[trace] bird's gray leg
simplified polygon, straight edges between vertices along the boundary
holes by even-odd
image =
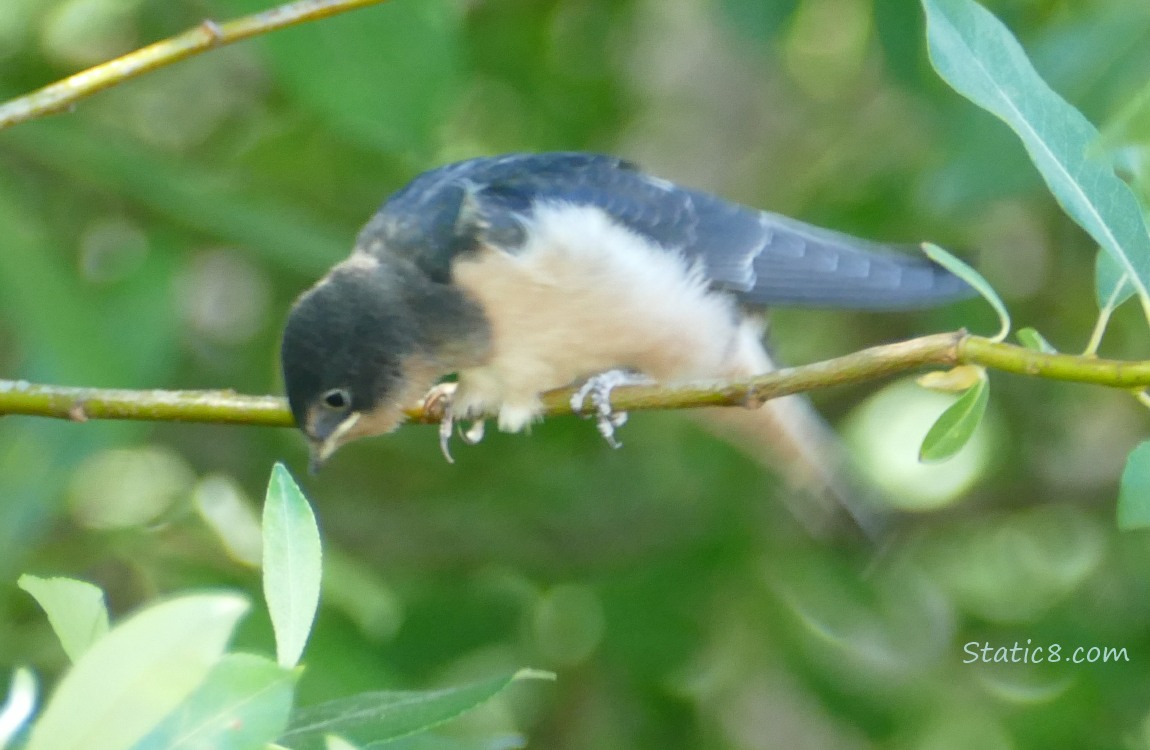
[[[623,385],[649,384],[653,382],[649,378],[633,372],[624,370],[611,370],[590,377],[570,399],[571,408],[577,414],[587,417],[595,416],[598,431],[611,448],[620,448],[621,444],[615,437],[615,431],[626,423],[628,416],[626,412],[615,411],[610,402],[610,394],[614,388]],[[593,414],[584,414],[584,404],[589,398],[594,409]]]

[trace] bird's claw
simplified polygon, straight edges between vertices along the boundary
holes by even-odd
[[[610,403],[610,394],[617,386],[651,382],[649,379],[624,370],[611,370],[591,377],[587,380],[571,398],[570,403],[572,409],[575,413],[587,418],[594,417],[598,431],[610,447],[618,449],[622,444],[615,438],[615,431],[626,423],[628,416],[626,411],[616,411]],[[584,405],[587,400],[591,402],[595,412],[584,414]]]
[[[438,433],[440,449],[447,462],[453,464],[454,460],[450,450],[450,441],[455,430],[457,419],[453,410],[454,395],[457,387],[457,383],[441,383],[430,390],[424,399],[423,408],[425,412],[442,410],[442,416],[439,423]],[[466,429],[459,427],[459,434],[462,441],[467,445],[475,445],[483,439],[485,424],[483,420],[478,420]]]
[[[422,408],[424,413],[429,413],[433,414],[438,411],[441,415],[438,432],[440,449],[448,463],[455,463],[450,451],[449,442],[452,435],[455,420],[452,410],[452,406],[457,385],[455,382],[437,384],[428,391],[423,400]]]
[[[450,464],[454,464],[453,456],[451,455],[449,443],[453,433],[454,421],[454,417],[451,413],[450,409],[446,409],[439,425],[438,431],[439,445],[442,453],[446,461]]]
[[[449,444],[456,423],[456,419],[449,406],[445,411],[439,426],[439,440],[441,451],[448,463],[454,463]],[[460,425],[458,429],[459,437],[465,445],[475,445],[482,441],[485,431],[485,420],[477,420],[465,429]]]
[[[465,431],[461,426],[459,432],[460,437],[465,445],[475,445],[482,441],[485,433],[485,420],[477,420],[470,425]]]

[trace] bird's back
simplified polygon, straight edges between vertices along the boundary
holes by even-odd
[[[476,158],[425,172],[389,198],[361,236],[384,240],[378,250],[412,256],[432,277],[448,278],[453,260],[482,242],[513,252],[523,246],[537,207],[556,204],[594,207],[659,248],[680,253],[698,264],[714,286],[734,294],[742,303],[753,306],[782,305],[894,310],[928,306],[970,296],[969,286],[926,258],[771,213],[752,209],[648,175],[632,164],[616,157],[581,153],[542,153]]]

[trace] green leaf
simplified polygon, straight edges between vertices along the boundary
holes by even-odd
[[[0,254],[0,317],[19,322],[12,330],[22,341],[30,361],[46,360],[38,377],[66,382],[113,383],[121,387],[140,387],[160,381],[176,368],[171,353],[176,349],[176,307],[172,303],[170,286],[156,281],[173,275],[172,255],[165,252],[149,252],[136,273],[117,285],[115,295],[88,282],[74,269],[75,260],[53,253],[50,249],[63,241],[58,223],[17,178],[0,172],[0,236],[5,237],[4,252]],[[158,250],[163,244],[153,236],[147,242]],[[88,311],[88,316],[71,314],[79,308]]]
[[[96,315],[76,315],[71,312],[77,309],[92,310],[97,307],[97,299],[91,289],[80,283],[75,273],[59,254],[51,252],[52,246],[63,240],[54,234],[49,221],[36,219],[36,206],[8,170],[0,170],[0,234],[5,240],[0,255],[0,316],[20,324],[15,330],[28,350],[44,360],[41,366],[49,376],[68,382],[117,383],[123,372]]]
[[[319,533],[314,515],[305,497],[282,463],[276,463],[271,474],[263,512],[263,588],[275,633],[278,662],[282,667],[291,668],[297,665],[311,630],[319,600],[322,568],[322,555]]]
[[[325,739],[325,750],[360,750],[359,748],[346,740],[336,735],[328,735]]]
[[[394,637],[402,625],[404,614],[400,597],[368,562],[356,558],[337,549],[328,549],[324,554],[322,587],[325,605],[339,610],[358,626],[362,633],[373,641],[384,641]]]
[[[109,621],[102,590],[87,582],[65,578],[46,579],[26,574],[21,576],[18,582],[18,586],[34,597],[46,614],[51,625],[65,652],[72,662],[76,662],[88,648],[108,631]]]
[[[1140,444],[1130,452],[1121,478],[1117,508],[1117,524],[1120,529],[1126,531],[1150,528],[1150,440]]]
[[[182,225],[237,244],[272,263],[307,274],[318,274],[347,253],[347,232],[309,217],[309,210],[251,190],[245,191],[220,176],[219,170],[200,169],[192,163],[174,161],[140,147],[139,143],[110,132],[83,128],[71,120],[41,120],[5,131],[5,146],[33,162],[58,171],[67,180],[94,184],[100,189],[139,202]],[[83,322],[96,331],[102,330],[95,322],[83,321],[71,323],[76,328]],[[0,253],[0,271],[7,272],[7,259]],[[64,274],[54,279],[58,286],[68,277]],[[42,325],[55,324],[60,314]],[[73,346],[85,340],[71,338]],[[60,309],[75,309],[75,302]],[[88,336],[98,343],[100,336]],[[93,343],[89,348],[102,350]]]
[[[967,443],[984,416],[989,398],[989,381],[984,377],[968,390],[943,412],[925,436],[920,451],[920,462],[942,461],[951,458]]]
[[[1099,147],[1112,150],[1131,145],[1150,146],[1150,81],[1149,79],[1139,92],[1128,99],[1126,104],[1117,115],[1106,124],[1102,132]]]
[[[150,606],[114,627],[88,650],[60,682],[32,731],[26,750],[64,750],[75,747],[85,750],[128,750],[196,689],[221,657],[238,620],[249,608],[245,599],[237,594],[196,594],[170,600]]]
[[[991,306],[998,316],[1001,324],[1000,331],[993,337],[993,341],[1003,341],[1009,333],[1011,326],[1011,321],[1009,313],[1005,305],[993,288],[979,273],[967,264],[940,247],[929,243],[923,243],[922,247],[923,251],[929,258],[960,278],[977,291]]]
[[[1150,226],[1150,145],[1145,146],[1125,148],[1116,154],[1116,159],[1120,165],[1119,169],[1128,180],[1138,196],[1141,204],[1147,208],[1146,220]]]
[[[374,742],[364,746],[359,750],[517,750],[526,747],[526,739],[521,735],[504,735],[480,739],[463,739],[426,733],[406,737],[396,740],[380,742]]]
[[[8,696],[4,704],[0,706],[0,750],[5,750],[13,738],[24,726],[35,710],[37,687],[36,680],[32,672],[25,668],[21,667],[14,671]]]
[[[771,43],[780,33],[784,31],[799,5],[799,0],[774,0],[765,3],[761,0],[720,0],[719,7],[725,17],[737,33],[741,33],[749,40],[763,44]]]
[[[287,726],[298,672],[283,669],[269,659],[249,654],[228,654],[215,666],[201,685],[172,713],[143,739],[134,746],[132,750],[246,750],[250,748],[262,748],[280,735]]]
[[[460,88],[460,11],[451,0],[419,0],[415,2],[395,2],[360,10],[262,37],[276,75],[287,90],[350,139],[383,152],[412,152],[429,154]],[[240,0],[239,5],[253,12],[266,10],[265,0]],[[236,0],[219,4],[234,14]]]
[[[1099,137],[1097,129],[1041,79],[1008,29],[992,14],[972,0],[922,0],[927,16],[930,59],[937,72],[957,91],[1004,121],[1020,138],[1061,207],[1107,251],[1128,274],[1145,305],[1150,306],[1150,237],[1135,195],[1107,163],[1089,158],[1087,154]]]
[[[1057,353],[1057,350],[1035,329],[1031,327],[1026,327],[1017,331],[1016,335],[1021,344],[1027,348],[1039,352],[1051,354]]]
[[[301,709],[296,714],[289,729],[278,741],[297,750],[318,750],[323,747],[325,735],[339,735],[359,744],[375,743],[396,739],[428,730],[453,719],[493,698],[519,679],[555,679],[550,673],[524,669],[512,674],[458,687],[427,691],[390,691],[366,693]]]
[[[1129,274],[1114,260],[1112,256],[1101,249],[1096,255],[1095,272],[1095,291],[1097,305],[1100,311],[1112,311],[1121,305],[1135,294],[1135,288],[1131,285]]]

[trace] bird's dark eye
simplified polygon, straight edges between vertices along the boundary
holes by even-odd
[[[346,389],[332,389],[324,394],[322,399],[325,406],[334,410],[342,410],[346,408],[350,405],[350,395]]]

